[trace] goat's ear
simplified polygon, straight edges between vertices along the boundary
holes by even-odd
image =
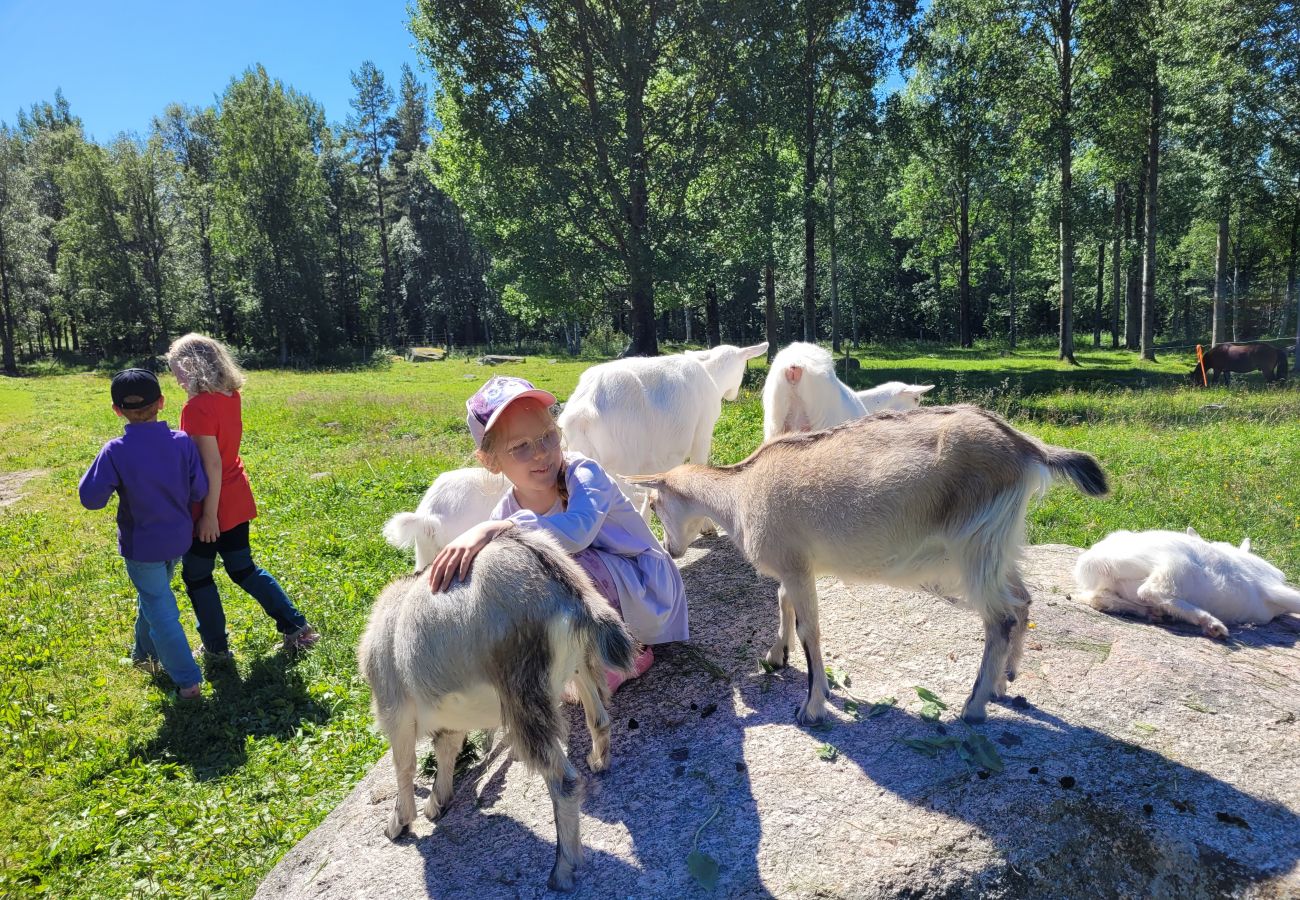
[[[624,480],[630,484],[640,487],[658,490],[666,485],[666,479],[664,475],[658,474],[659,475],[624,476]]]
[[[917,396],[923,395],[934,389],[935,385],[911,385],[910,392]]]
[[[1201,538],[1201,536],[1193,527],[1189,526],[1186,529],[1186,535],[1196,538]]]
[[[755,358],[765,354],[768,348],[768,342],[761,342],[761,343],[747,347],[741,349],[742,354],[746,360]]]
[[[1251,541],[1249,537],[1247,537],[1241,542],[1240,549],[1244,552],[1250,553],[1251,549]]]

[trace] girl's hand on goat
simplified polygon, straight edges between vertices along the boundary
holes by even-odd
[[[454,579],[466,580],[474,559],[481,550],[497,536],[512,527],[514,523],[509,521],[488,521],[472,527],[443,548],[429,567],[429,585],[434,592],[444,592]]]
[[[217,515],[215,511],[210,515],[205,512],[201,517],[198,523],[197,530],[197,537],[199,541],[207,543],[216,541],[220,535]]]

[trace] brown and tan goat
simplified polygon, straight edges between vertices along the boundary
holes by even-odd
[[[563,747],[564,723],[559,707],[565,683],[574,679],[594,745],[587,761],[593,772],[609,766],[609,730],[605,668],[631,669],[633,644],[618,614],[601,598],[585,573],[544,533],[514,528],[497,537],[476,556],[469,579],[433,594],[425,571],[396,579],[377,598],[357,652],[360,668],[372,690],[374,715],[391,743],[397,786],[396,801],[385,832],[395,840],[415,817],[414,781],[417,739],[432,733],[438,773],[423,812],[432,821],[451,800],[454,765],[468,731],[506,726],[515,756],[544,777],[553,802],[557,833],[556,860],[548,883],[553,890],[573,888],[573,871],[582,861],[579,825],[581,782]]]
[[[880,413],[823,431],[785,436],[766,443],[740,464],[717,468],[689,464],[634,481],[651,490],[651,504],[663,524],[668,552],[681,557],[707,519],[718,523],[759,572],[780,580],[778,639],[765,658],[770,665],[785,666],[796,632],[808,664],[809,690],[796,718],[804,725],[822,722],[829,693],[822,657],[815,577],[825,574],[849,580],[925,589],[944,596],[960,596],[979,613],[985,627],[985,646],[979,673],[961,716],[970,723],[984,720],[987,700],[1003,696],[1019,665],[1030,600],[1018,567],[1029,499],[1057,476],[1067,476],[1087,495],[1106,493],[1106,476],[1091,455],[1048,445],[1011,427],[997,415],[969,405]]]

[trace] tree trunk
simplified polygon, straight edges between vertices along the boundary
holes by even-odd
[[[1140,349],[1142,359],[1155,361],[1154,340],[1156,321],[1156,250],[1160,140],[1162,104],[1158,77],[1153,76],[1150,92],[1150,113],[1148,145],[1146,205],[1144,220],[1145,247],[1144,251]]]
[[[963,178],[959,194],[959,233],[958,237],[959,267],[958,299],[959,313],[959,343],[962,348],[969,348],[973,346],[970,301],[970,247],[971,243],[969,218],[970,180]]]
[[[769,260],[764,268],[765,314],[765,323],[766,339],[768,344],[767,357],[769,363],[777,351],[778,345],[778,322],[774,278],[774,263]]]
[[[1241,313],[1238,290],[1240,266],[1240,255],[1242,223],[1244,216],[1240,210],[1238,216],[1237,238],[1232,243],[1233,273],[1232,271],[1231,292],[1232,338],[1234,342],[1238,341],[1242,332],[1240,327]]]
[[[1216,246],[1214,300],[1211,345],[1226,342],[1228,330],[1226,315],[1227,271],[1229,242],[1229,204],[1226,197],[1221,199],[1220,214],[1218,224]]]
[[[80,349],[76,317],[74,315],[69,317],[69,325],[72,349],[73,353],[78,353]]]
[[[805,144],[803,185],[804,251],[803,335],[806,342],[817,342],[816,311],[815,204],[814,195],[816,184],[816,66],[817,30],[813,3],[806,1],[804,77],[804,134]]]
[[[1059,0],[1059,23],[1058,50],[1060,85],[1059,157],[1060,173],[1060,297],[1059,358],[1075,365],[1073,325],[1074,288],[1073,283],[1072,176],[1072,141],[1071,122],[1072,100],[1072,24],[1073,0]]]
[[[836,177],[834,159],[834,129],[831,128],[829,138],[828,165],[828,229],[830,260],[831,302],[832,322],[831,326],[832,344],[832,351],[837,354],[840,350],[840,319],[836,241]]]
[[[718,292],[716,282],[711,279],[707,283],[705,292],[706,298],[706,319],[707,341],[710,348],[717,346],[721,343],[720,322],[718,299]]]
[[[1121,296],[1122,287],[1121,260],[1123,233],[1123,205],[1125,201],[1126,186],[1125,182],[1116,182],[1114,193],[1114,206],[1112,223],[1111,286],[1112,292],[1111,349],[1119,348]]]
[[[939,299],[941,295],[941,260],[937,253],[932,259],[932,278],[934,286],[935,306],[939,307]]]
[[[1093,320],[1093,348],[1101,348],[1101,338],[1104,302],[1105,260],[1107,249],[1105,241],[1098,243],[1096,282],[1095,287],[1095,306]]]
[[[632,339],[628,354],[634,356],[655,356],[659,353],[655,324],[653,272],[653,253],[648,229],[649,211],[646,150],[643,118],[644,110],[643,84],[638,89],[630,90],[626,105],[629,171],[628,250],[629,289],[632,311]]]
[[[1135,253],[1130,256],[1126,270],[1126,297],[1125,346],[1127,350],[1138,351],[1140,344],[1141,294],[1141,253]],[[1144,246],[1144,219],[1146,208],[1146,189],[1147,167],[1144,153],[1143,166],[1138,180],[1136,196],[1131,208],[1133,223],[1131,238],[1139,247]]]
[[[1009,349],[1015,351],[1017,342],[1016,291],[1016,264],[1017,260],[1016,237],[1016,218],[1014,204],[1010,213],[1009,265]]]
[[[1296,359],[1295,364],[1296,368],[1300,368],[1300,294],[1297,290],[1297,258],[1300,247],[1300,195],[1297,195],[1293,205],[1290,233],[1287,282],[1287,305],[1296,308]]]
[[[14,343],[14,334],[10,284],[8,274],[9,263],[3,221],[0,221],[0,298],[3,302],[2,316],[0,316],[0,344],[3,356],[3,374],[10,376],[18,376]]]

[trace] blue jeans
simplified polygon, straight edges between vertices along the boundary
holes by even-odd
[[[197,625],[205,650],[212,653],[223,653],[229,650],[225,614],[213,575],[218,553],[228,575],[234,583],[255,599],[263,609],[275,622],[277,630],[283,635],[293,634],[307,624],[306,618],[298,610],[274,577],[253,562],[249,542],[249,523],[245,522],[220,534],[216,542],[202,542],[195,540],[183,558],[182,577],[197,618]]]
[[[125,564],[129,578],[138,592],[138,609],[135,624],[135,641],[132,653],[134,660],[157,659],[172,680],[183,689],[202,682],[201,673],[191,654],[189,644],[180,621],[176,598],[171,588],[171,577],[177,561],[144,562],[125,559]]]

